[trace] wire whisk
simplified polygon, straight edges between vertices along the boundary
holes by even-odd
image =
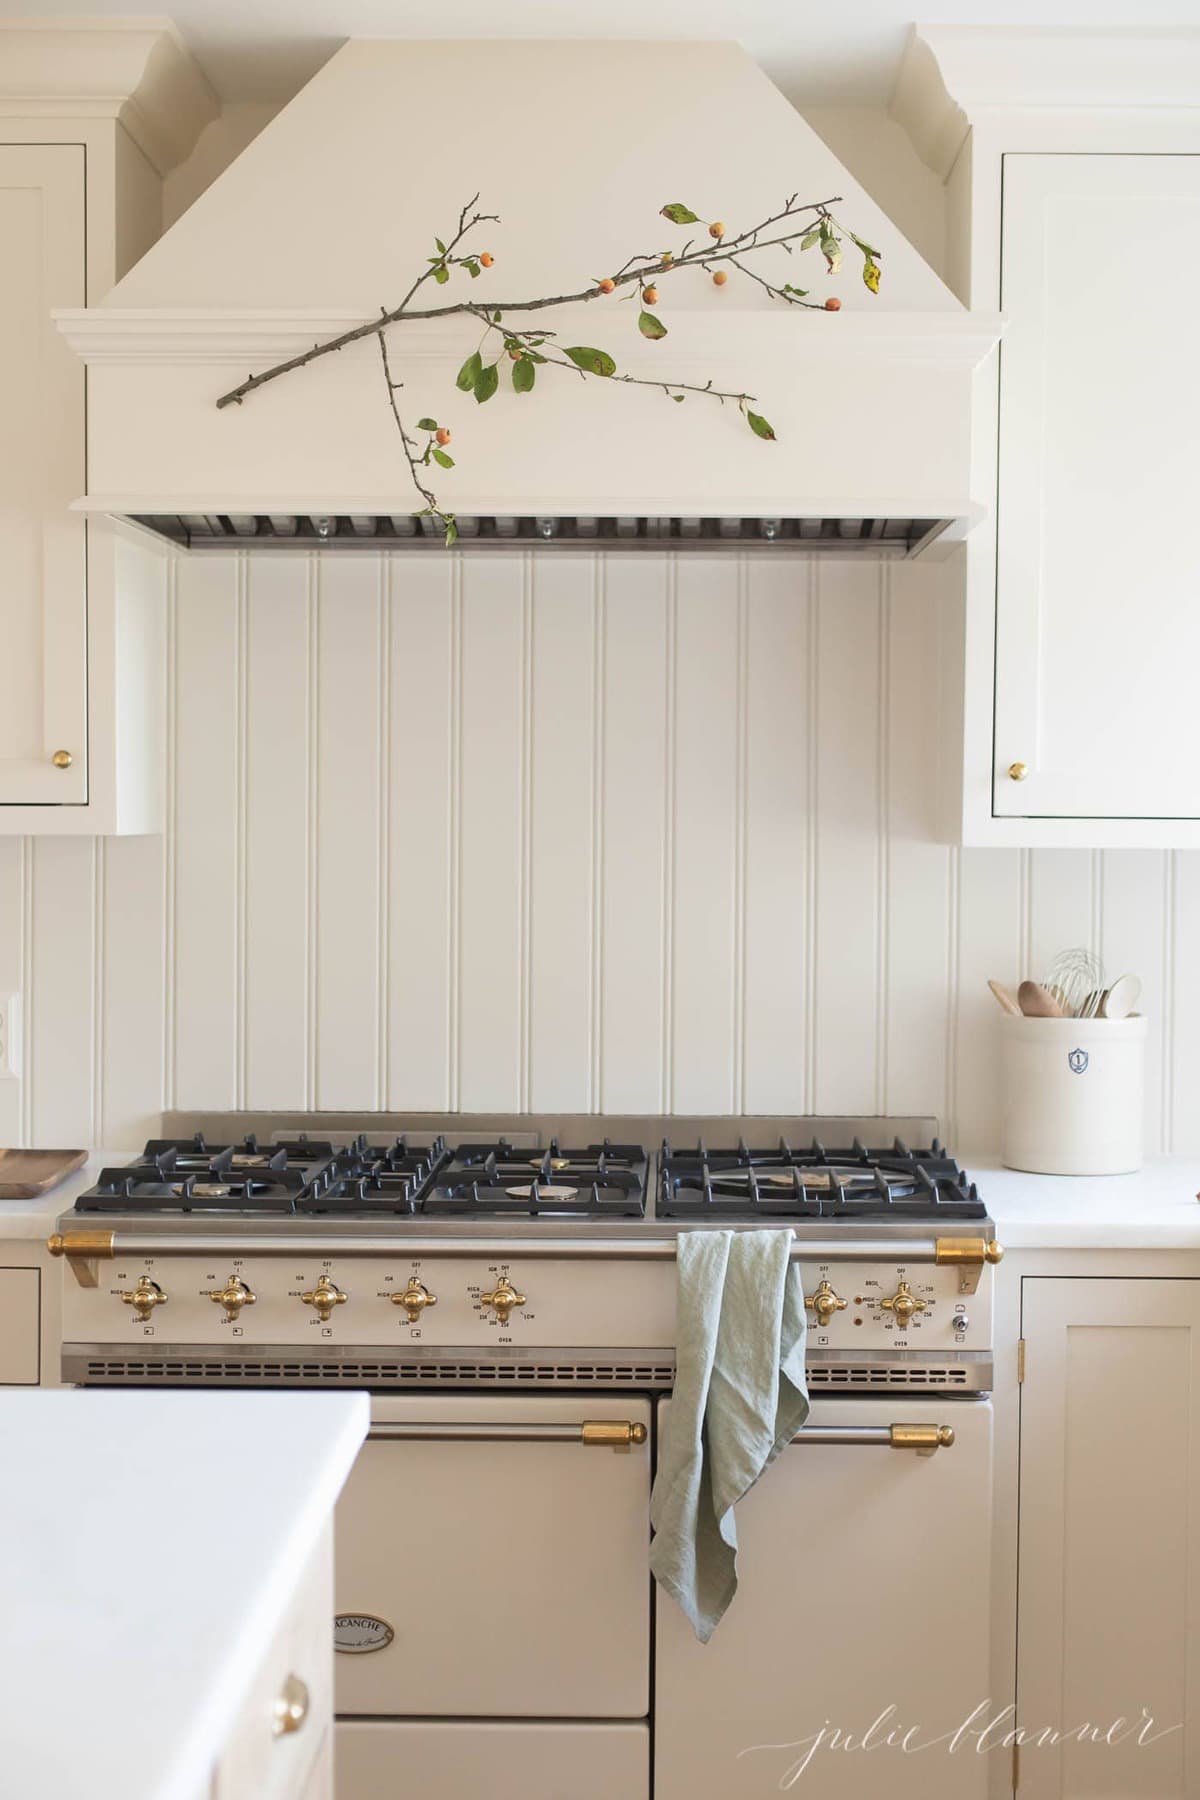
[[[1096,1017],[1105,989],[1102,961],[1094,952],[1082,947],[1062,951],[1054,960],[1046,979],[1045,985],[1062,1006],[1065,1015],[1078,1018]]]

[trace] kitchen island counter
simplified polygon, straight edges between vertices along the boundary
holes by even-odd
[[[361,1394],[78,1391],[0,1392],[0,1421],[8,1471],[0,1493],[0,1575],[4,1596],[4,1628],[0,1636],[0,1717],[5,1793],[45,1796],[52,1800],[195,1800],[212,1792],[213,1771],[239,1717],[367,1431],[368,1399]]]

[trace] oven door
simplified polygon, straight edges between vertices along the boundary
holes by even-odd
[[[648,1573],[649,1403],[641,1398],[447,1396],[375,1397],[371,1432],[339,1501],[336,1517],[336,1710],[341,1717],[636,1720],[648,1713],[651,1585]],[[644,1441],[624,1451],[584,1440],[585,1421],[637,1426]]]
[[[981,1754],[968,1734],[952,1753],[947,1737],[983,1706],[977,1725],[987,1720],[992,1410],[988,1401],[907,1396],[901,1401],[815,1401],[808,1424],[737,1509],[739,1588],[708,1646],[699,1645],[674,1601],[660,1590],[656,1606],[655,1800],[691,1800],[710,1792],[731,1800],[760,1800],[779,1791],[821,1792],[822,1800],[859,1800],[868,1792],[899,1800],[984,1800],[992,1756]],[[953,1426],[954,1443],[929,1455],[890,1447],[890,1426],[912,1422]],[[886,1739],[913,1730],[908,1749]],[[852,1739],[848,1749],[831,1742],[834,1730]],[[828,1441],[848,1426],[853,1441]]]

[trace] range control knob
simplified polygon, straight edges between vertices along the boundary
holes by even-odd
[[[895,1296],[881,1298],[880,1303],[881,1308],[892,1312],[898,1327],[905,1330],[915,1315],[926,1310],[926,1302],[913,1295],[907,1281],[900,1281]]]
[[[312,1308],[317,1314],[321,1322],[328,1322],[335,1306],[345,1304],[348,1298],[347,1294],[338,1288],[327,1274],[322,1274],[312,1289],[301,1296],[302,1303]]]
[[[244,1306],[255,1304],[258,1296],[238,1277],[231,1275],[223,1289],[209,1291],[208,1296],[212,1302],[223,1306],[225,1320],[231,1322],[237,1321]]]
[[[420,1322],[424,1309],[437,1305],[437,1296],[430,1292],[417,1276],[411,1276],[405,1289],[399,1293],[393,1293],[390,1297],[393,1304],[404,1307],[410,1323],[415,1324]]]
[[[526,1296],[516,1291],[506,1276],[500,1278],[492,1292],[481,1294],[480,1299],[483,1306],[492,1308],[496,1319],[502,1325],[507,1325],[513,1308],[523,1308],[526,1304]]]
[[[148,1321],[152,1316],[155,1307],[167,1303],[167,1296],[160,1286],[144,1274],[138,1280],[133,1291],[122,1291],[121,1300],[132,1307],[136,1318],[143,1322]]]
[[[821,1327],[827,1326],[837,1311],[846,1309],[847,1301],[835,1293],[827,1279],[823,1279],[814,1294],[805,1297],[805,1306],[815,1313],[817,1324]]]

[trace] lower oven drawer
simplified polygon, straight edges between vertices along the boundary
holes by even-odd
[[[989,1700],[989,1607],[992,1409],[989,1402],[912,1395],[901,1401],[816,1401],[806,1426],[737,1508],[739,1590],[708,1646],[699,1645],[675,1602],[659,1589],[656,1632],[655,1800],[691,1800],[718,1793],[725,1800],[759,1800],[783,1790],[842,1800],[885,1794],[889,1800],[984,1800],[995,1755],[980,1754],[968,1735],[951,1754],[945,1740]],[[928,1455],[890,1446],[889,1426],[909,1423],[952,1426],[955,1442]],[[908,1750],[884,1740],[916,1729]],[[848,1750],[829,1741],[835,1730],[856,1740]]]
[[[648,1572],[650,1453],[646,1441],[624,1452],[579,1441],[583,1421],[626,1421],[647,1432],[651,1407],[641,1398],[429,1396],[375,1398],[371,1437],[360,1454],[336,1510],[335,1613],[348,1621],[336,1638],[349,1646],[335,1657],[336,1711],[345,1716],[639,1719],[649,1705],[650,1578]]]
[[[613,1800],[650,1800],[648,1728],[643,1724],[435,1722],[348,1722],[339,1722],[335,1736],[336,1800],[386,1800],[406,1794],[436,1796],[438,1800],[479,1800],[484,1795],[507,1800]]]

